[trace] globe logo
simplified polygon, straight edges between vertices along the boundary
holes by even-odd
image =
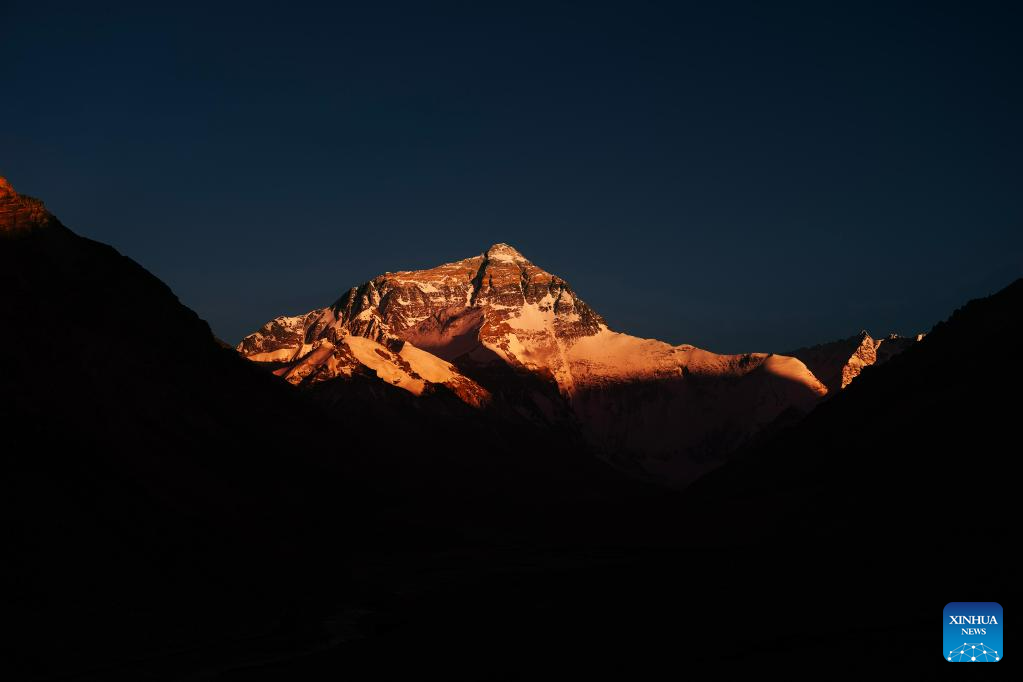
[[[983,642],[965,643],[961,646],[949,651],[947,656],[947,660],[953,662],[991,662],[1000,660],[1000,655],[997,651],[985,646]]]

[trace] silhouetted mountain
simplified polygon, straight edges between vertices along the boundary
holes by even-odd
[[[0,353],[6,360],[0,380],[4,465],[2,489],[9,525],[6,547],[15,578],[8,614],[19,614],[19,634],[43,648],[16,646],[18,656],[36,661],[38,673],[102,664],[116,652],[161,649],[223,636],[224,623],[239,624],[240,603],[265,611],[253,624],[263,628],[278,601],[274,590],[259,590],[267,582],[290,581],[282,551],[301,542],[313,494],[322,479],[322,467],[309,457],[315,442],[304,434],[314,406],[303,404],[286,388],[218,344],[205,323],[180,303],[164,284],[110,247],[75,235],[33,199],[17,195],[6,181],[0,181]],[[196,611],[207,615],[192,623]]]
[[[977,514],[984,518],[981,537],[996,546],[1008,531],[1008,512],[1013,495],[1005,468],[1011,464],[1018,435],[1019,400],[1015,389],[1023,376],[1018,358],[1023,344],[1023,280],[1017,280],[1001,291],[966,305],[916,343],[883,364],[866,368],[847,388],[816,408],[806,419],[760,447],[747,451],[694,486],[688,497],[692,505],[710,509],[726,508],[737,514],[746,533],[763,533],[766,528],[792,528],[803,537],[852,539],[884,546],[929,544],[933,550],[972,536],[957,534],[978,526]]]

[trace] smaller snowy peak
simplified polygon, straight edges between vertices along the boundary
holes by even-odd
[[[799,349],[784,353],[802,360],[813,374],[832,391],[844,389],[856,379],[866,367],[882,364],[921,340],[924,334],[906,337],[893,333],[884,338],[874,339],[867,330],[862,330],[859,334],[845,339]]]
[[[268,362],[281,362],[290,361],[310,351],[310,345],[304,340],[307,328],[324,310],[318,309],[301,316],[280,316],[268,322],[256,332],[245,337],[235,348],[238,352],[255,361]]]

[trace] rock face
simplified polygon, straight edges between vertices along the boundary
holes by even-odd
[[[0,232],[12,234],[50,225],[54,223],[54,219],[45,208],[42,202],[34,198],[18,194],[4,177],[0,177]]]
[[[875,339],[866,331],[861,331],[860,334],[840,340],[792,351],[786,354],[802,360],[815,376],[819,378],[830,391],[836,391],[844,388],[860,375],[864,368],[885,362],[921,340],[924,335],[920,334],[913,337],[903,337],[893,333],[883,339]]]
[[[495,244],[480,255],[425,270],[387,273],[345,292],[334,304],[297,317],[278,317],[241,341],[237,351],[255,362],[274,363],[275,371],[292,383],[301,385],[337,380],[371,369],[381,379],[418,395],[434,384],[449,388],[467,403],[481,408],[496,402],[521,418],[557,424],[571,423],[599,453],[621,465],[684,484],[716,464],[788,409],[807,410],[828,390],[798,359],[770,354],[719,355],[687,345],[677,346],[615,332],[560,278],[536,266],[510,245]]]
[[[451,364],[404,341],[385,338],[387,346],[365,337],[349,335],[330,340],[323,338],[311,343],[309,352],[274,372],[293,384],[314,383],[342,377],[351,378],[355,373],[370,372],[381,380],[419,396],[440,386],[447,388],[467,404],[476,408],[485,406],[490,400],[490,393],[474,381],[463,375]]]

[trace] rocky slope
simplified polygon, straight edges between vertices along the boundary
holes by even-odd
[[[678,346],[616,332],[559,277],[536,266],[508,244],[495,244],[480,255],[425,270],[387,273],[349,290],[330,306],[295,317],[278,317],[241,341],[237,350],[252,361],[274,363],[275,371],[297,385],[343,379],[369,369],[382,380],[418,394],[433,384],[450,388],[466,402],[483,408],[493,400],[525,419],[550,423],[572,422],[594,448],[617,463],[682,484],[707,470],[787,410],[807,411],[827,390],[799,359],[769,354],[718,355],[689,345]]]
[[[0,233],[13,234],[26,232],[53,225],[55,221],[41,201],[27,196],[18,194],[5,178],[0,177]]]
[[[884,338],[875,339],[866,331],[861,331],[859,335],[810,347],[802,348],[785,353],[801,360],[811,371],[832,392],[844,389],[867,367],[881,364],[923,339],[924,334],[919,334],[914,337],[903,337],[893,333]]]

